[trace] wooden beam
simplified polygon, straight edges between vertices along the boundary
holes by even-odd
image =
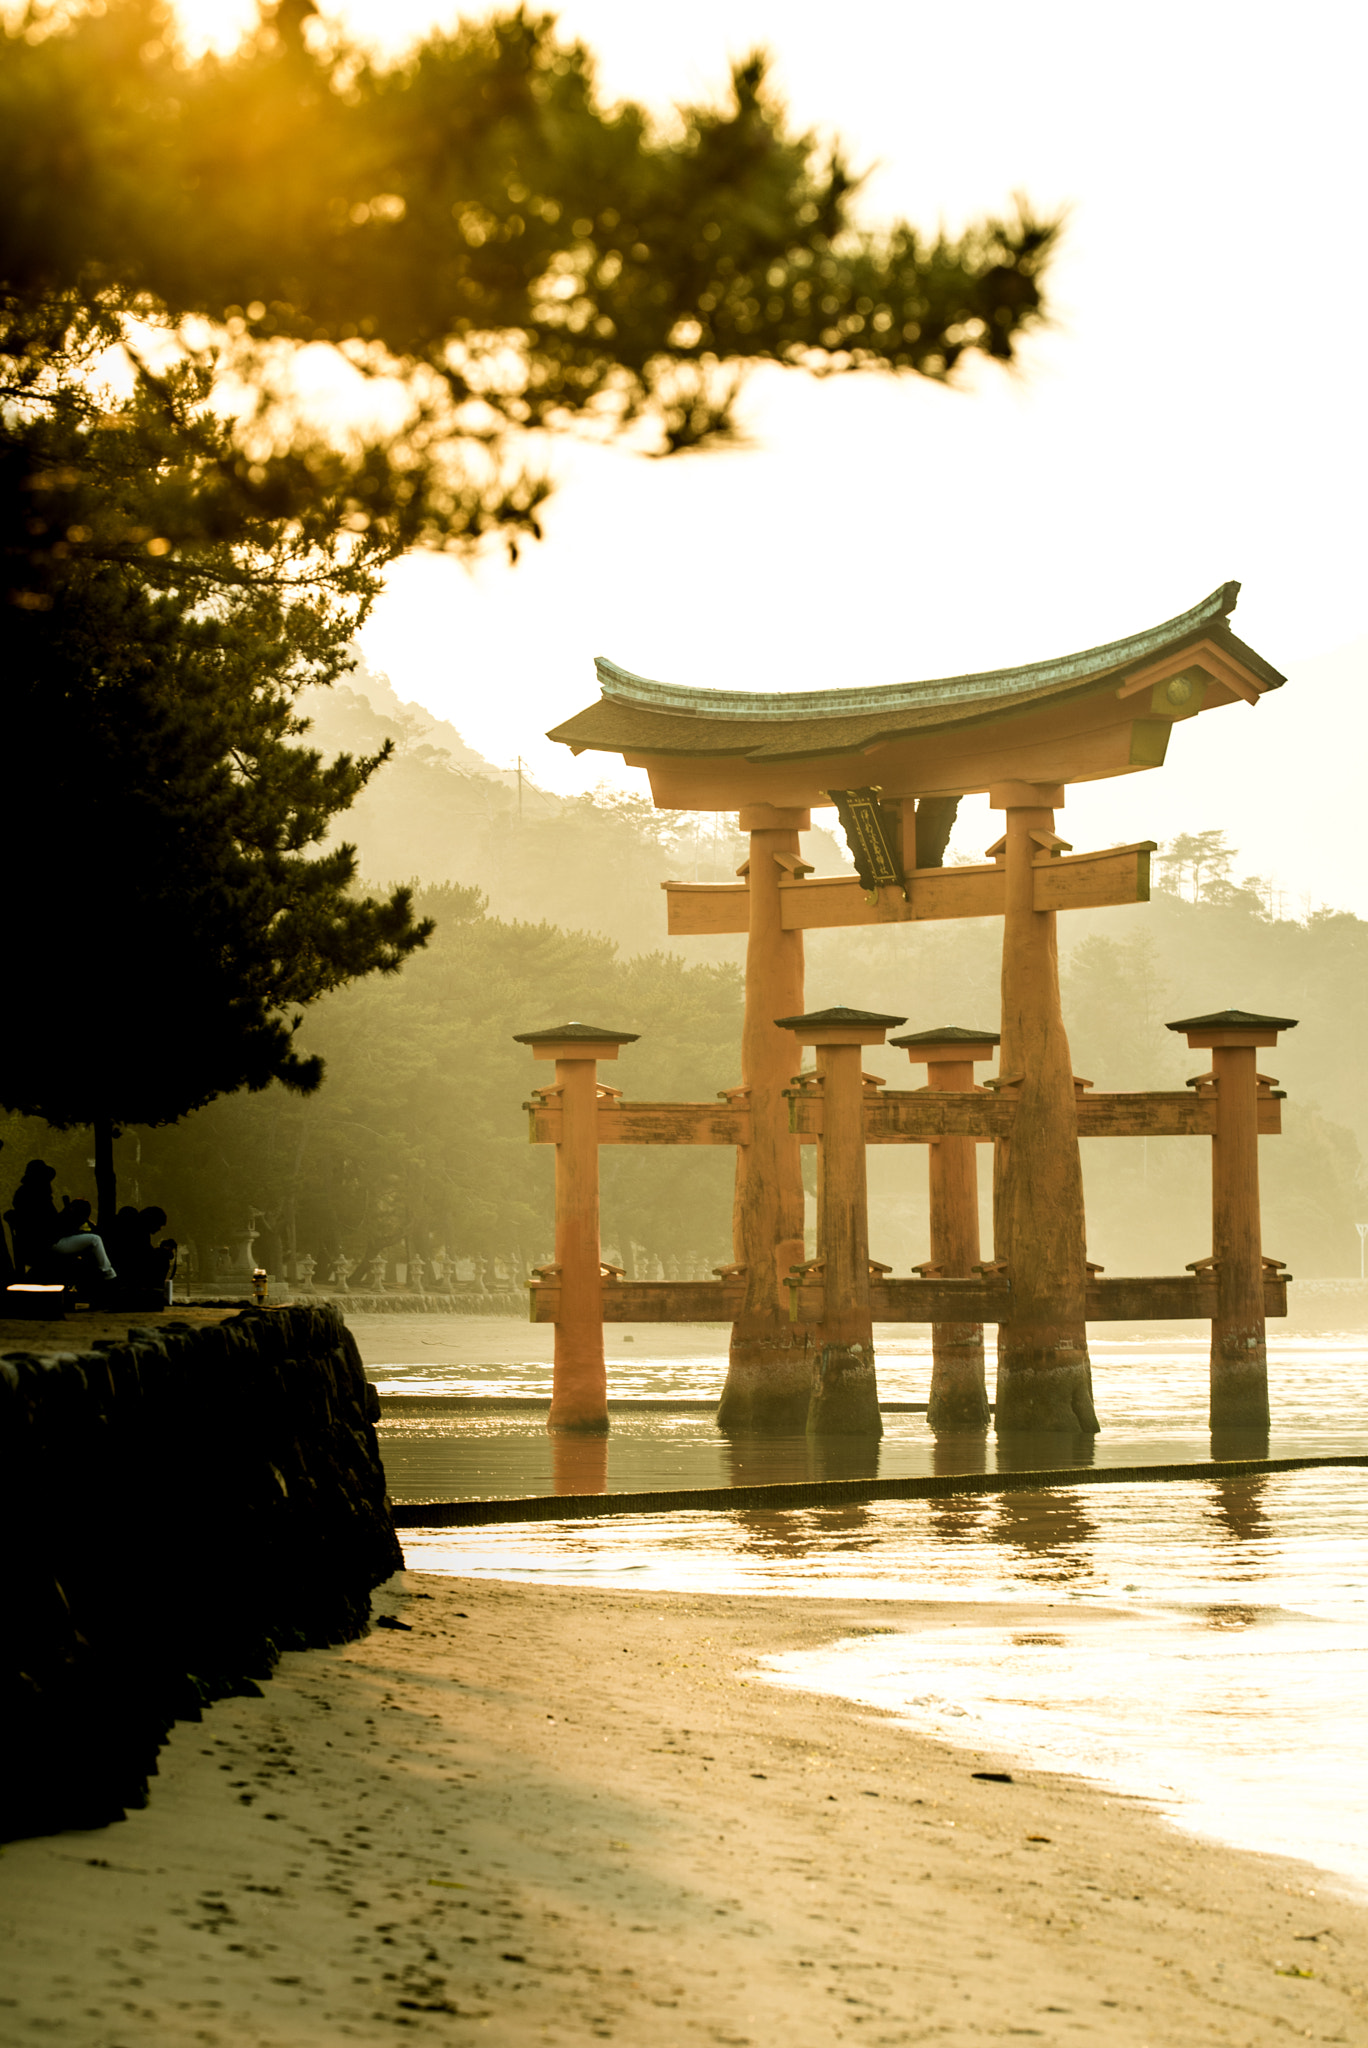
[[[786,930],[827,929],[851,926],[913,922],[920,920],[999,916],[1003,915],[1003,878],[1001,868],[995,864],[912,870],[901,887],[892,885],[879,889],[872,903],[857,876],[816,878],[780,884],[781,919]]]
[[[669,1323],[688,1322],[731,1323],[742,1313],[745,1297],[744,1277],[708,1281],[652,1282],[605,1281],[602,1289],[604,1323]],[[535,1323],[555,1323],[559,1320],[560,1288],[553,1282],[541,1282],[529,1287],[529,1319]]]
[[[1000,1322],[1006,1318],[1012,1301],[1010,1286],[999,1280],[894,1279],[882,1277],[871,1281],[871,1309],[874,1322],[932,1323],[954,1321]],[[1085,1299],[1086,1320],[1122,1322],[1210,1319],[1216,1312],[1217,1286],[1209,1273],[1151,1277],[1089,1278]],[[809,1278],[792,1287],[793,1311],[798,1323],[820,1323],[824,1312],[824,1291],[820,1278]],[[1264,1276],[1265,1313],[1271,1316],[1286,1316],[1287,1275]]]
[[[980,729],[937,731],[875,743],[861,750],[795,760],[624,751],[625,763],[648,771],[656,807],[728,811],[758,801],[784,808],[830,809],[829,788],[849,786],[855,777],[879,784],[886,798],[980,792],[998,783],[1075,784],[1162,765],[1174,718],[1138,715],[1135,703],[1118,704],[1111,681],[1101,680],[1093,698],[1048,704]]]
[[[699,1102],[635,1103],[617,1101],[600,1103],[598,1110],[598,1145],[745,1145],[750,1142],[751,1112],[745,1105]],[[528,1103],[530,1143],[560,1143],[563,1113],[557,1104]]]
[[[1079,1137],[1167,1136],[1212,1137],[1216,1132],[1216,1107],[1214,1095],[1164,1091],[1092,1094],[1085,1091],[1076,1100]],[[1264,1094],[1258,1099],[1258,1128],[1260,1135],[1280,1135],[1282,1094]]]
[[[1157,849],[1156,842],[1141,842],[1090,854],[1048,857],[1034,861],[1034,908],[1037,912],[1100,907],[1145,902],[1150,900],[1150,855]]]
[[[781,914],[785,930],[806,930],[1004,915],[1005,904],[1004,868],[994,864],[912,870],[905,878],[905,887],[889,886],[866,893],[857,877],[813,878],[780,884]],[[1156,842],[1140,842],[1098,852],[1059,856],[1044,854],[1034,864],[1034,908],[1039,911],[1123,905],[1150,900],[1150,857]]]
[[[1005,1316],[1011,1299],[1010,1286],[1001,1280],[897,1278],[881,1276],[869,1282],[873,1321],[898,1323],[997,1322]],[[731,1278],[706,1282],[633,1282],[605,1279],[602,1294],[604,1323],[734,1322],[744,1305],[744,1281]],[[1123,1322],[1211,1319],[1217,1299],[1215,1278],[1206,1273],[1171,1276],[1090,1278],[1086,1295],[1087,1320]],[[807,1279],[790,1288],[795,1321],[815,1325],[824,1319],[825,1297],[821,1279]],[[530,1321],[553,1324],[559,1320],[560,1288],[553,1280],[529,1287]],[[1286,1316],[1288,1275],[1265,1275],[1263,1286],[1266,1316]]]
[[[666,880],[660,884],[667,897],[667,929],[670,936],[745,934],[749,927],[749,887],[745,884],[705,885]]]
[[[996,916],[1004,915],[1004,869],[997,863],[912,870],[902,886],[890,885],[878,890],[873,901],[855,876],[794,879],[780,884],[781,917],[786,931]],[[1035,864],[1035,907],[1038,911],[1115,906],[1150,900],[1150,857],[1156,842],[1141,842],[1097,852],[1059,856],[1043,855]],[[705,885],[666,881],[667,925],[670,936],[742,934],[748,930],[748,888],[743,885]]]
[[[933,1323],[997,1322],[1005,1313],[1010,1300],[1010,1287],[1001,1280],[943,1278],[883,1277],[871,1283],[871,1307],[874,1321]]]
[[[866,1144],[928,1143],[948,1136],[973,1136],[982,1143],[1011,1135],[1017,1109],[1013,1093],[979,1089],[967,1092],[935,1091],[868,1091],[864,1103]],[[1216,1132],[1216,1108],[1214,1095],[1172,1091],[1097,1093],[1083,1092],[1075,1100],[1079,1137],[1212,1137]],[[804,1141],[822,1134],[822,1098],[816,1090],[803,1089],[790,1092],[790,1131]],[[1280,1135],[1282,1095],[1269,1093],[1258,1098],[1259,1135]]]
[[[1256,703],[1263,690],[1257,679],[1224,650],[1207,638],[1194,644],[1172,651],[1161,659],[1131,674],[1116,691],[1118,700],[1125,700],[1195,666],[1237,695],[1252,703]]]
[[[1214,1276],[1209,1272],[1180,1276],[1091,1278],[1087,1290],[1087,1316],[1089,1320],[1121,1321],[1190,1319],[1209,1320],[1217,1313],[1217,1288]],[[1263,1284],[1265,1315],[1286,1316],[1288,1275],[1265,1274]]]

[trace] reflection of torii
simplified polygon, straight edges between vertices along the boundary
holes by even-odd
[[[995,915],[1004,919],[999,1097],[1011,1129],[995,1141],[994,1256],[1010,1267],[1011,1305],[1000,1325],[997,1430],[1095,1430],[1085,1323],[1097,1292],[1086,1259],[1078,1096],[1058,996],[1056,911],[1148,900],[1150,842],[1080,856],[1054,830],[1067,785],[1161,766],[1174,725],[1203,711],[1257,699],[1285,679],[1228,628],[1239,585],[1227,584],[1179,618],[1114,643],[1020,668],[926,682],[788,694],[715,691],[652,682],[599,659],[600,699],[548,735],[573,749],[618,752],[627,765],[646,768],[658,807],[737,811],[751,847],[737,885],[665,884],[671,934],[745,932],[748,941],[741,1073],[748,1139],[738,1146],[733,1255],[745,1278],[720,1418],[724,1426],[779,1431],[802,1426],[812,1395],[811,1347],[787,1311],[785,1277],[803,1261],[803,1203],[799,1149],[786,1095],[794,1065],[793,1038],[774,1021],[804,1014],[803,930]],[[902,871],[895,881],[866,890],[858,877],[815,879],[800,850],[813,808],[829,807],[856,785],[873,800]],[[982,791],[1006,819],[987,866],[941,865],[960,795]],[[1154,1108],[1154,1131],[1178,1129],[1171,1111]],[[1138,1110],[1125,1130],[1151,1129]]]

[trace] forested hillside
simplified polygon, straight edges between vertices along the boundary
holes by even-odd
[[[656,812],[640,799],[547,797],[517,779],[466,749],[459,737],[364,673],[316,707],[322,744],[363,749],[390,733],[400,748],[344,821],[361,848],[368,885],[419,878],[418,914],[436,917],[435,939],[399,973],[326,996],[310,1013],[300,1041],[328,1061],[318,1097],[237,1094],[161,1132],[127,1132],[118,1149],[127,1192],[162,1204],[203,1255],[262,1218],[259,1248],[277,1266],[289,1236],[322,1263],[447,1252],[523,1265],[551,1252],[551,1157],[528,1146],[520,1104],[545,1075],[512,1033],[573,1016],[640,1033],[611,1077],[635,1098],[707,1098],[738,1081],[742,941],[667,941],[659,881],[669,875],[729,881],[745,849],[728,821]],[[1283,1136],[1262,1143],[1267,1247],[1307,1278],[1358,1272],[1357,1220],[1368,1220],[1360,1147],[1368,1148],[1368,1076],[1354,1054],[1368,1002],[1368,923],[1343,913],[1277,920],[1262,885],[1231,880],[1237,855],[1211,832],[1183,842],[1161,863],[1149,905],[1061,917],[1062,984],[1076,1072],[1103,1088],[1179,1087],[1205,1064],[1164,1021],[1227,1004],[1300,1018],[1265,1065],[1288,1091]],[[808,1000],[889,1010],[921,1028],[949,1022],[996,1028],[1000,926],[990,921],[814,934],[809,942]],[[1209,1249],[1207,1142],[1114,1140],[1085,1145],[1091,1256],[1112,1272],[1177,1270]],[[606,1151],[603,1155],[605,1244],[710,1265],[730,1256],[731,1152]],[[926,1255],[926,1159],[919,1147],[871,1152],[872,1248],[901,1270]],[[31,1152],[49,1157],[73,1191],[88,1192],[87,1139],[10,1119],[0,1181],[7,1193]],[[926,1076],[890,1050],[875,1063],[892,1087],[919,1086]],[[831,872],[844,857],[828,833],[810,834],[810,856]]]
[[[329,750],[372,751],[387,737],[395,742],[395,757],[355,802],[335,833],[358,844],[363,874],[479,885],[494,916],[604,934],[626,953],[656,950],[666,943],[661,880],[732,881],[748,850],[731,817],[655,811],[647,800],[601,791],[592,797],[564,798],[540,789],[514,769],[497,768],[466,747],[455,729],[413,704],[402,704],[386,680],[360,663],[345,687],[305,693],[299,708],[314,721],[308,742]],[[809,834],[808,856],[820,873],[844,871],[848,864],[829,831]],[[690,959],[742,959],[742,942],[725,940],[690,946]]]

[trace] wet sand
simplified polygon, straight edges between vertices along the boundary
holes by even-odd
[[[261,1698],[226,1701],[172,1735],[147,1809],[106,1830],[7,1845],[0,1862],[0,2041],[55,2039],[89,2048],[181,2048],[181,2044],[393,2042],[396,2028],[444,2042],[689,2044],[968,2043],[1011,2038],[1126,2045],[1368,2040],[1368,1908],[1307,1866],[1242,1854],[1182,1836],[1137,1803],[1034,1770],[1005,1785],[971,1777],[1005,1760],[932,1742],[867,1708],[766,1684],[755,1660],[862,1632],[948,1626],[962,1611],[946,1604],[608,1592],[407,1574],[380,1592],[375,1611],[410,1623],[335,1651],[290,1654]],[[964,1605],[962,1620],[1048,1630],[1055,1607]]]

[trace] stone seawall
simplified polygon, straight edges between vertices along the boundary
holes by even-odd
[[[351,1334],[330,1305],[244,1311],[219,1325],[162,1323],[77,1351],[0,1355],[0,1566],[4,1620],[0,1651],[0,1838],[101,1825],[144,1803],[159,1748],[176,1719],[195,1719],[212,1699],[258,1691],[283,1650],[347,1642],[365,1631],[371,1589],[403,1564],[388,1508],[373,1419],[379,1411]]]
[[[411,1293],[401,1290],[379,1293],[313,1291],[308,1293],[291,1288],[288,1282],[271,1282],[271,1298],[287,1305],[331,1305],[343,1312],[487,1317],[491,1316],[512,1317],[526,1322],[529,1318],[528,1291],[493,1293],[436,1294]],[[224,1298],[205,1291],[184,1297],[182,1306],[225,1305]]]

